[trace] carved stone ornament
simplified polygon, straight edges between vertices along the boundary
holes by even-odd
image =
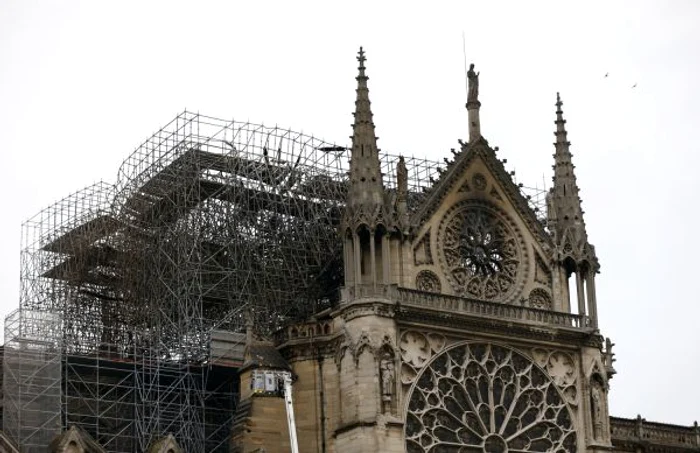
[[[487,181],[484,175],[480,173],[477,173],[473,175],[472,179],[472,183],[475,188],[476,189],[482,191],[486,189],[487,185]]]
[[[410,453],[443,452],[507,453],[516,452],[573,453],[577,451],[577,439],[570,411],[553,381],[546,373],[528,358],[516,351],[502,346],[484,343],[461,344],[452,347],[435,356],[420,373],[409,397],[405,426],[406,451]]]
[[[441,293],[441,283],[439,278],[433,271],[424,270],[419,272],[416,278],[416,289],[428,292]]]
[[[423,333],[410,330],[402,333],[400,339],[399,348],[401,356],[401,382],[405,385],[409,385],[413,383],[418,372],[429,360],[435,354],[442,350],[446,344],[446,340],[444,336],[434,333]]]
[[[460,187],[458,190],[458,192],[466,193],[467,192],[471,191],[468,181],[465,181]]]
[[[415,265],[433,264],[433,260],[432,255],[430,244],[430,230],[427,231],[423,237],[417,244],[414,248],[414,261]]]
[[[430,345],[425,335],[414,331],[407,331],[401,336],[400,345],[399,345],[403,362],[408,364],[416,368],[420,368],[427,362],[431,355]]]
[[[445,215],[440,226],[438,240],[438,253],[445,277],[457,294],[478,299],[505,302],[513,298],[523,283],[526,252],[515,228],[499,210],[487,204],[467,200],[452,207]]]
[[[530,293],[528,300],[530,307],[540,309],[548,310],[552,310],[552,299],[549,293],[545,290],[541,288],[534,288]]]
[[[535,270],[535,280],[536,282],[548,287],[552,285],[552,280],[551,273],[545,264],[543,259],[535,252],[535,261],[536,265]]]
[[[566,402],[573,406],[578,405],[578,392],[575,384],[577,379],[576,366],[574,359],[567,353],[559,351],[549,351],[544,349],[536,348],[532,352],[533,358],[538,365],[546,370],[551,377],[555,384],[559,387]]]

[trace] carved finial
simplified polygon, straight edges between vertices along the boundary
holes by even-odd
[[[561,100],[560,94],[561,93],[557,92],[556,113],[556,119],[555,123],[557,126],[555,134],[557,138],[557,143],[560,143],[568,145],[570,144],[567,140],[567,133],[565,129],[566,120],[563,117],[563,111],[562,109],[563,103]]]
[[[358,55],[357,59],[360,65],[358,69],[363,73],[365,69],[364,62],[365,64],[366,59],[363,48],[361,45]]]

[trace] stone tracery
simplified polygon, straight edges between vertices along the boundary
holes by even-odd
[[[576,452],[576,435],[569,410],[550,378],[528,358],[510,349],[495,345],[478,343],[457,345],[436,356],[425,368],[418,377],[409,399],[405,431],[406,445],[408,453],[439,452],[567,452]]]
[[[437,275],[429,270],[424,270],[419,272],[416,278],[416,289],[423,291],[430,292],[434,292],[438,293],[441,292],[441,284],[439,279]]]
[[[513,293],[521,274],[520,270],[522,258],[519,242],[512,228],[494,212],[482,206],[464,203],[449,211],[441,227],[441,258],[446,269],[446,276],[457,293],[485,300],[506,300]]]
[[[547,291],[541,288],[534,288],[530,293],[528,300],[531,307],[540,309],[551,310],[552,308],[552,301],[551,297]]]

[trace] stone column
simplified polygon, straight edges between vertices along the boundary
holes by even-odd
[[[354,283],[355,287],[355,293],[356,298],[359,290],[359,286],[362,282],[361,267],[361,260],[360,239],[359,235],[356,230],[353,234],[354,263],[355,275],[355,279]]]
[[[391,269],[390,262],[390,250],[391,244],[389,235],[386,233],[382,235],[381,242],[382,260],[382,264],[383,284],[388,285],[391,283],[391,277],[390,273]]]
[[[578,305],[578,309],[579,315],[586,316],[586,306],[585,302],[584,293],[583,277],[580,271],[575,272],[576,280],[577,293]]]
[[[479,109],[481,104],[478,100],[474,102],[468,102],[466,105],[468,111],[469,131],[469,143],[473,142],[481,136],[480,127],[480,120]]]
[[[355,277],[354,271],[355,271],[354,265],[353,254],[353,243],[352,238],[346,236],[344,239],[344,259],[345,279],[345,283],[346,287],[354,285]]]
[[[586,293],[588,301],[588,306],[593,327],[597,329],[598,325],[597,304],[595,288],[595,280],[594,282],[595,274],[589,270],[586,275]]]
[[[372,229],[370,232],[370,263],[371,281],[374,289],[376,289],[377,278],[376,277],[376,254],[375,237],[375,233]]]

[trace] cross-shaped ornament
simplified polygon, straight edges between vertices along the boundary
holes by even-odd
[[[357,59],[358,60],[360,64],[360,68],[364,68],[364,63],[366,60],[364,52],[362,47],[360,47],[360,48]]]

